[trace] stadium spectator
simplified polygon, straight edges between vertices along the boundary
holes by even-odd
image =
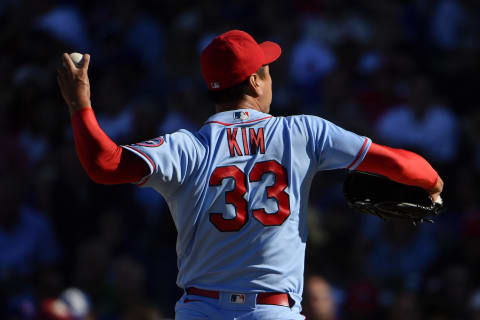
[[[458,149],[459,126],[457,117],[449,108],[435,101],[435,93],[432,87],[430,79],[426,76],[420,75],[413,78],[410,84],[408,102],[404,105],[393,106],[390,110],[386,111],[378,120],[377,124],[378,136],[390,145],[398,147],[414,149],[437,161],[442,163],[451,162],[455,159]]]
[[[337,319],[335,315],[336,313],[336,304],[334,300],[332,289],[329,283],[323,278],[317,275],[313,275],[306,279],[304,294],[304,314],[308,319],[317,320],[333,320]]]

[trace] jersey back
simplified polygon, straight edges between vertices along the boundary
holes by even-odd
[[[124,147],[137,154],[148,163],[152,172],[138,184],[152,187],[164,196],[169,206],[178,234],[177,242],[178,272],[177,284],[183,288],[191,287],[232,292],[289,292],[295,300],[300,301],[303,288],[303,276],[307,228],[306,217],[308,198],[311,182],[317,171],[344,168],[353,169],[361,162],[369,147],[371,141],[341,128],[321,118],[312,116],[275,117],[253,110],[243,109],[218,113],[212,116],[197,133],[193,133],[183,130],[148,141]]]

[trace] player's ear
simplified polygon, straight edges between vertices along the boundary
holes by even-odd
[[[255,97],[261,96],[263,93],[263,83],[261,78],[257,73],[253,73],[249,78],[249,85],[252,92],[253,93],[255,94]]]

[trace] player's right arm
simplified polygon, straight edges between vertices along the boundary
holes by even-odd
[[[83,64],[79,69],[74,65],[69,55],[65,53],[62,58],[62,67],[58,68],[58,74],[57,78],[61,91],[62,95],[68,106],[70,112],[76,148],[81,163],[90,178],[97,183],[108,184],[133,183],[139,182],[146,176],[150,174],[151,169],[142,159],[132,152],[126,151],[111,140],[99,126],[91,107],[90,94],[90,86],[88,76],[88,69],[90,58],[88,54],[85,55]]]
[[[343,129],[330,122],[318,117],[306,116],[304,121],[313,154],[318,170],[327,170],[345,168],[351,170],[357,170],[384,175],[394,181],[405,184],[424,188],[436,201],[443,189],[443,182],[439,175],[425,159],[418,154],[405,150],[392,148],[375,144],[369,139]]]
[[[177,189],[196,169],[202,155],[191,134],[181,131],[151,140],[126,146],[119,146],[110,139],[100,127],[91,108],[90,95],[90,89],[87,71],[90,57],[86,54],[84,65],[79,68],[75,67],[68,54],[63,55],[63,67],[58,69],[58,82],[64,98],[70,110],[75,143],[80,162],[91,179],[97,183],[108,184],[132,183],[153,187],[163,195],[167,197],[175,193]]]

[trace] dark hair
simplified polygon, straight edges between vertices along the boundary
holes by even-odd
[[[247,79],[240,83],[228,88],[222,90],[214,91],[208,91],[208,96],[210,100],[214,103],[218,105],[234,103],[242,99],[244,95],[248,93],[249,87],[249,76]],[[256,73],[258,74],[261,79],[264,79],[266,75],[264,65],[258,69]]]

